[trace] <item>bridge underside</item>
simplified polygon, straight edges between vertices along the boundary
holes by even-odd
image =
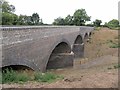
[[[75,54],[71,53],[71,48],[67,45],[68,44],[63,42],[59,44],[58,44],[53,51],[51,55],[49,60],[48,61],[47,68],[45,69],[53,69],[62,68],[66,67],[73,66],[73,63],[74,55]]]

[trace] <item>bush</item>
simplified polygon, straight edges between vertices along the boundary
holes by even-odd
[[[107,23],[105,23],[105,27],[106,26],[111,29],[113,29],[120,30],[120,28],[119,21],[115,19],[112,20]]]

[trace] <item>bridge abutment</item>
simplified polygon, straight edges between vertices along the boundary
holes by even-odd
[[[74,49],[73,50],[75,59],[76,58],[83,58],[84,56],[84,44],[74,44]]]

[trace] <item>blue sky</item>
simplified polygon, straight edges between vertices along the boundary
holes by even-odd
[[[54,20],[55,18],[59,17],[63,17],[63,18],[67,16],[68,14],[73,15],[74,11],[78,9],[84,8],[89,16],[91,16],[91,20],[94,21],[95,19],[99,19],[103,21],[104,22],[102,23],[107,22],[113,19],[118,19],[118,3],[120,0],[6,0],[11,4],[13,4],[16,8],[15,14],[16,13],[18,15],[22,14],[23,15],[32,15],[32,13],[36,13],[37,12],[41,18],[42,18],[44,23],[46,23],[51,24]]]

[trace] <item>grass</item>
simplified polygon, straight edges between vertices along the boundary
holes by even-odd
[[[35,73],[35,77],[34,80],[40,82],[52,82],[57,79],[62,79],[62,76],[59,76],[52,73]]]
[[[0,78],[0,79],[4,85],[4,83],[19,83],[21,83],[19,84],[24,83],[28,81],[32,81],[43,82],[48,82],[49,83],[59,79],[62,79],[64,77],[60,76],[59,76],[55,74],[48,72],[44,73],[38,72],[32,72],[34,73],[33,76],[33,77],[24,72],[22,73],[23,72],[18,72],[11,69],[6,69],[1,73],[2,75],[1,74],[2,78]]]
[[[120,68],[120,64],[116,64],[118,65],[114,65],[113,67],[108,67],[108,70],[112,69],[116,69]]]
[[[114,69],[120,68],[120,64],[116,65],[115,64]]]
[[[120,45],[117,41],[117,43],[112,40],[107,40],[107,42],[106,42],[109,46],[111,48],[120,48]]]
[[[95,27],[95,30],[99,31],[101,28],[102,27]]]
[[[26,82],[30,80],[30,77],[26,74],[28,73],[18,73],[18,72],[11,69],[5,69],[2,73],[2,83],[21,83]]]
[[[120,27],[109,27],[110,29],[115,30],[120,30]]]
[[[115,43],[112,43],[112,45],[111,43],[109,47],[112,48],[120,48],[120,45]]]

